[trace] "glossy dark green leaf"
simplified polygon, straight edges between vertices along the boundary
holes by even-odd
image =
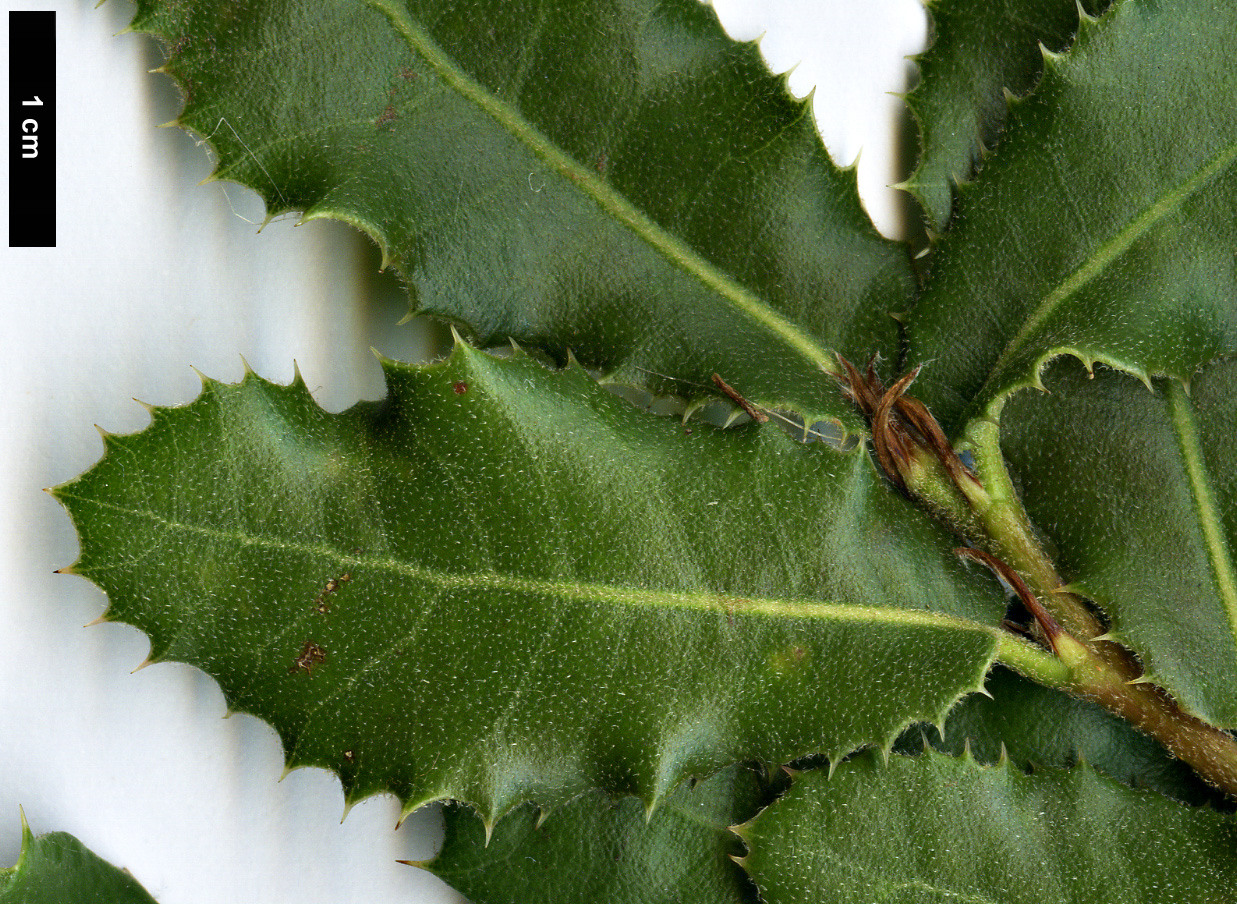
[[[999,665],[989,675],[986,684],[987,695],[969,695],[952,710],[941,732],[932,726],[911,726],[894,747],[897,753],[917,755],[927,742],[941,752],[960,755],[967,750],[980,763],[995,764],[1004,756],[1023,769],[1042,766],[1073,766],[1083,762],[1128,785],[1150,789],[1192,805],[1221,801],[1223,796],[1203,783],[1188,766],[1171,756],[1159,743],[1094,703],[1037,684]]]
[[[932,229],[942,233],[951,215],[955,186],[971,178],[987,149],[995,146],[1007,112],[1006,91],[1021,97],[1032,89],[1042,74],[1041,45],[1056,53],[1067,48],[1079,25],[1079,0],[936,0],[927,4],[932,26],[930,49],[917,58],[921,81],[906,99],[920,130],[920,155],[915,172],[903,185],[921,203]],[[1106,0],[1092,0],[1080,6],[1092,15],[1107,5]]]
[[[141,0],[133,27],[161,36],[172,54],[166,67],[188,95],[180,124],[208,137],[220,158],[216,177],[242,182],[262,194],[271,213],[295,210],[351,222],[371,235],[411,285],[415,308],[464,324],[483,346],[510,336],[564,358],[564,351],[627,382],[666,389],[662,374],[704,385],[716,371],[749,398],[768,407],[792,409],[809,419],[857,420],[822,369],[833,370],[832,349],[857,357],[895,350],[896,330],[888,312],[908,309],[913,282],[905,249],[878,236],[860,205],[853,170],[837,170],[823,148],[807,102],[792,98],[782,78],[770,76],[755,47],[727,39],[711,9],[695,0],[540,0],[512,4],[506,0],[350,0],[329,4],[308,0],[240,4],[218,0]]]
[[[928,364],[916,387],[949,431],[956,434],[970,417],[998,417],[1005,399],[1018,388],[1034,385],[1045,361],[1068,352],[1087,362],[1104,362],[1145,379],[1156,373],[1187,379],[1200,365],[1237,346],[1237,139],[1237,68],[1232,65],[1231,35],[1237,32],[1237,7],[1204,0],[1122,0],[1098,22],[1085,20],[1074,46],[1065,56],[1048,58],[1043,78],[1031,96],[1013,103],[1002,140],[974,182],[960,190],[957,221],[939,245],[931,282],[909,323],[909,362]]]
[[[1132,377],[1099,368],[1092,379],[1075,360],[1051,366],[1046,381],[1051,394],[1027,393],[1013,398],[1005,416],[1004,450],[1028,511],[1053,546],[1062,575],[1076,590],[1099,603],[1111,619],[1113,636],[1139,653],[1151,679],[1171,691],[1185,708],[1216,725],[1237,727],[1237,588],[1233,552],[1237,542],[1237,361],[1213,364],[1192,380],[1189,392],[1177,381],[1155,379],[1153,393]]]
[[[449,360],[420,368],[385,362],[389,398],[332,416],[316,406],[301,381],[281,388],[251,376],[235,387],[208,382],[198,400],[184,408],[156,409],[147,431],[109,438],[98,466],[55,492],[77,524],[83,551],[75,568],[109,593],[108,618],[137,625],[151,636],[151,658],[191,662],[218,679],[231,708],[258,714],[278,729],[291,765],[322,765],[340,772],[349,800],[390,789],[410,807],[442,797],[470,801],[492,820],[525,799],[553,807],[592,787],[658,802],[684,778],[752,758],[776,764],[815,750],[837,757],[865,744],[889,744],[910,720],[938,721],[960,695],[978,686],[994,655],[1001,602],[952,558],[950,538],[882,485],[866,455],[795,441],[771,423],[723,431],[650,416],[597,386],[579,366],[554,374],[524,354],[500,360],[459,345]]]
[[[1237,816],[1187,807],[1154,793],[1127,788],[1083,765],[1069,770],[1045,769],[1028,775],[1006,762],[994,767],[931,752],[915,757],[893,756],[886,767],[878,756],[866,754],[841,764],[832,777],[820,769],[797,776],[793,788],[741,831],[752,849],[745,862],[767,904],[921,904],[960,901],[976,904],[1192,904],[1233,901],[1237,885]]]
[[[139,904],[154,904],[154,900],[129,873],[106,862],[86,848],[78,839],[66,833],[56,832],[35,837],[22,817],[22,848],[16,866],[0,871],[0,904]]]
[[[446,832],[442,850],[424,866],[467,896],[475,904],[615,904],[661,904],[758,904],[755,887],[731,857],[743,854],[741,843],[728,827],[749,820],[772,799],[771,784],[747,767],[732,767],[695,786],[681,785],[651,817],[634,797],[612,801],[599,792],[590,792],[543,817],[533,806],[522,807],[499,823],[488,841],[482,820],[467,806],[448,806],[444,811]]]

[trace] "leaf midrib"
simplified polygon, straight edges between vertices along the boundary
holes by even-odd
[[[837,370],[828,351],[807,333],[781,315],[654,222],[601,179],[560,150],[521,115],[466,74],[414,23],[405,10],[387,0],[363,0],[367,4],[384,15],[412,52],[426,61],[446,85],[475,106],[559,175],[584,192],[606,213],[657,252],[672,265],[684,272],[724,299],[738,312],[771,331],[822,371],[833,373]]]
[[[975,398],[982,399],[994,378],[998,377],[1011,358],[1024,349],[1040,326],[1057,311],[1061,305],[1098,276],[1115,260],[1158,223],[1180,207],[1188,198],[1209,183],[1237,159],[1237,140],[1222,148],[1203,166],[1163,195],[1115,235],[1046,295],[1015,336],[1005,346]],[[989,416],[998,417],[1004,399],[1000,395],[989,401]]]
[[[244,546],[332,559],[345,566],[376,568],[446,590],[478,588],[502,592],[519,592],[582,602],[587,601],[636,608],[682,609],[728,614],[870,623],[972,631],[996,636],[994,630],[979,623],[932,611],[842,603],[831,603],[761,597],[739,597],[711,591],[655,591],[591,583],[546,580],[492,572],[459,574],[424,568],[389,557],[342,552],[327,545],[295,542],[171,520],[156,512],[85,497],[60,490],[56,497],[63,502],[72,501],[147,520],[162,528]]]
[[[1231,634],[1237,640],[1237,578],[1234,573],[1233,557],[1225,536],[1190,401],[1182,384],[1174,380],[1169,382],[1166,392],[1170,416],[1183,460],[1197,519],[1202,533],[1217,591],[1227,616]]]

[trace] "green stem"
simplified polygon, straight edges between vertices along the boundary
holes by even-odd
[[[1063,690],[1069,690],[1073,681],[1072,673],[1068,666],[1055,656],[1042,648],[1003,630],[999,636],[997,657],[998,661],[1039,684]]]
[[[1036,537],[1006,469],[999,441],[999,426],[993,421],[976,421],[966,435],[974,453],[980,482],[955,482],[932,454],[921,448],[913,451],[903,476],[908,490],[936,515],[977,546],[1021,574],[1026,585],[1020,593],[1032,593],[1059,623],[1048,639],[1056,655],[1036,645],[1004,633],[999,643],[998,660],[1038,683],[1093,700],[1160,741],[1175,756],[1190,764],[1201,776],[1229,794],[1237,797],[1237,739],[1183,712],[1163,690],[1140,680],[1141,668],[1130,653],[1116,644],[1095,640],[1104,629],[1079,597],[1065,590],[1061,579]]]
[[[1090,699],[1123,718],[1162,743],[1168,751],[1194,768],[1198,774],[1230,795],[1237,797],[1237,741],[1225,732],[1184,713],[1165,692],[1149,683],[1131,683],[1122,672],[1091,646],[1067,635],[1057,640],[1057,656],[1008,634],[999,640],[998,660],[1033,681]]]
[[[1065,590],[1062,580],[1036,537],[1007,470],[1000,446],[999,424],[989,420],[977,420],[967,429],[967,440],[974,455],[982,487],[966,488],[969,502],[982,527],[984,547],[1018,571],[1052,614],[1071,635],[1089,640],[1103,634],[1103,627],[1078,596]]]

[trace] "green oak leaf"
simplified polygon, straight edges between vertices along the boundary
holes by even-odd
[[[995,764],[1004,756],[1023,769],[1044,766],[1065,767],[1085,763],[1130,786],[1147,788],[1188,804],[1221,803],[1224,797],[1203,783],[1188,766],[1171,756],[1158,742],[1092,702],[1039,685],[999,665],[988,676],[985,695],[976,694],[966,697],[952,710],[941,731],[933,726],[911,726],[895,745],[894,751],[908,756],[920,753],[926,742],[939,751],[961,757],[967,751],[980,763]]]
[[[916,388],[952,435],[971,418],[998,418],[1005,399],[1018,388],[1036,385],[1044,363],[1067,352],[1089,364],[1099,361],[1146,379],[1155,373],[1186,379],[1202,364],[1237,347],[1237,154],[1237,68],[1231,65],[1231,35],[1237,32],[1237,7],[1204,0],[1123,0],[1098,21],[1084,19],[1074,47],[1063,57],[1048,56],[1042,81],[1028,97],[1013,102],[1001,141],[973,183],[960,188],[957,220],[938,248],[931,280],[909,322],[909,363],[928,363]]]
[[[740,831],[752,851],[743,862],[758,885],[764,904],[935,904],[946,900],[982,904],[1098,904],[1231,902],[1237,885],[1237,816],[1183,806],[1152,792],[1129,789],[1083,765],[1069,770],[1046,769],[1027,775],[1005,762],[993,767],[931,751],[916,757],[892,756],[887,767],[877,755],[865,754],[842,763],[831,778],[823,769],[798,775],[791,790]]]
[[[650,416],[598,386],[577,364],[555,374],[523,353],[499,360],[459,343],[447,361],[419,367],[384,362],[389,396],[336,415],[319,409],[300,380],[281,388],[251,375],[234,387],[206,381],[201,397],[185,408],[154,408],[150,427],[139,434],[107,437],[105,456],[91,471],[54,491],[77,525],[83,551],[74,569],[107,591],[109,619],[137,625],[151,637],[151,659],[191,662],[219,680],[230,708],[260,715],[280,732],[289,766],[318,765],[338,771],[350,802],[382,790],[394,791],[409,808],[444,797],[473,803],[490,823],[525,799],[552,808],[593,787],[658,803],[682,780],[752,758],[776,765],[815,750],[836,758],[869,743],[887,747],[910,721],[940,721],[959,696],[978,687],[995,654],[1003,604],[950,554],[951,538],[882,485],[866,455],[796,441],[771,423],[723,431]]]
[[[15,866],[0,870],[0,904],[154,904],[154,900],[130,874],[104,861],[85,847],[78,839],[66,833],[56,832],[34,837],[23,815],[21,853]]]
[[[922,79],[906,100],[920,130],[920,153],[915,171],[903,185],[923,206],[930,228],[943,233],[951,214],[955,186],[970,179],[986,151],[996,143],[1007,113],[1006,91],[1021,96],[1031,91],[1042,73],[1041,44],[1050,51],[1064,51],[1077,30],[1080,8],[1093,15],[1108,4],[1102,0],[1092,0],[1080,6],[1078,0],[936,0],[926,4],[933,28],[930,48],[916,59]]]
[[[652,816],[633,797],[614,801],[599,792],[590,792],[550,813],[548,819],[529,804],[503,819],[488,838],[481,820],[466,806],[447,806],[444,811],[446,831],[442,850],[423,866],[467,896],[475,904],[612,904],[616,902],[677,902],[681,904],[759,904],[753,884],[732,858],[743,854],[741,843],[728,827],[749,820],[785,786],[786,772],[776,771],[777,781],[771,782],[749,767],[735,766],[695,785],[682,784]]]
[[[240,5],[222,0],[140,0],[132,28],[160,36],[170,55],[165,67],[187,95],[179,124],[209,138],[220,160],[214,177],[243,183],[262,195],[271,214],[300,210],[306,219],[332,217],[352,223],[372,236],[409,283],[415,309],[461,323],[482,347],[511,337],[565,359],[566,352],[622,381],[664,391],[708,382],[715,371],[757,404],[862,428],[826,372],[836,370],[832,350],[860,358],[896,350],[896,326],[887,313],[908,309],[915,285],[906,249],[878,235],[859,203],[854,171],[837,169],[824,150],[807,102],[792,98],[783,78],[770,75],[754,44],[736,44],[725,35],[711,9],[694,0],[431,2],[427,0],[286,0]]]
[[[1187,711],[1221,727],[1237,727],[1237,582],[1233,551],[1237,546],[1237,361],[1229,360],[1209,366],[1186,387],[1174,379],[1155,379],[1153,393],[1134,378],[1100,368],[1091,376],[1073,360],[1051,366],[1045,378],[1050,394],[1026,393],[1011,400],[1004,418],[1004,451],[1028,512],[1054,549],[1062,575],[1076,591],[1098,602],[1111,620],[1111,635],[1140,654],[1150,679],[1169,690]]]

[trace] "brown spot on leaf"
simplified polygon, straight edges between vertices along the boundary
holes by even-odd
[[[388,104],[382,113],[375,122],[375,127],[381,127],[386,124],[395,120],[397,115],[394,105]]]
[[[458,395],[465,394],[468,390],[468,384],[462,381],[458,381],[453,384],[453,391]]]
[[[302,671],[311,675],[314,669],[326,661],[327,654],[324,648],[312,641],[306,640],[289,671]]]
[[[355,762],[355,752],[350,749],[343,752],[343,756],[347,762],[351,763]]]

